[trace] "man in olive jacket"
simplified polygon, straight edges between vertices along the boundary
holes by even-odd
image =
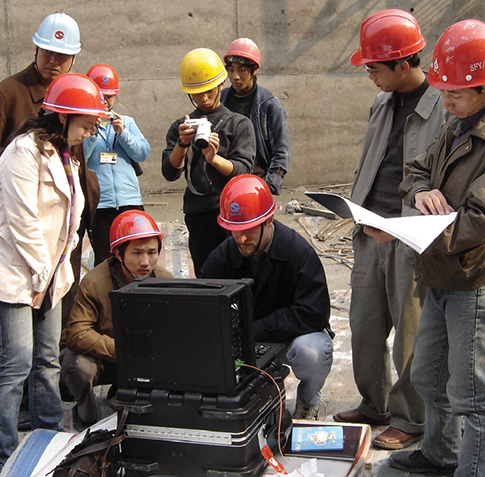
[[[93,387],[99,384],[115,384],[117,379],[116,354],[111,305],[109,293],[130,283],[136,278],[145,277],[172,278],[172,274],[157,264],[161,248],[162,235],[152,218],[144,212],[136,210],[130,210],[119,215],[112,224],[110,236],[112,250],[115,256],[109,258],[88,272],[81,282],[69,320],[63,334],[67,347],[61,354],[61,377],[77,401],[72,418],[74,426],[78,431],[99,420]]]
[[[351,276],[352,295],[349,316],[351,332],[352,362],[355,382],[362,399],[356,407],[335,413],[334,420],[341,422],[391,425],[373,439],[373,446],[391,450],[404,448],[421,439],[425,421],[424,404],[410,380],[410,371],[414,339],[418,326],[426,289],[416,284],[414,271],[408,259],[411,252],[408,246],[397,240],[386,241],[385,233],[366,226],[357,226],[353,234],[354,263]],[[351,57],[352,65],[365,67],[371,80],[381,90],[372,105],[360,160],[356,170],[351,196],[352,201],[384,217],[398,217],[418,214],[403,203],[397,188],[403,177],[404,164],[415,156],[423,153],[438,133],[445,117],[439,92],[430,86],[420,64],[419,53],[426,44],[415,17],[401,10],[391,9],[372,14],[361,25],[360,48]],[[393,327],[395,332],[391,354],[387,341]],[[391,374],[393,364],[397,379]]]

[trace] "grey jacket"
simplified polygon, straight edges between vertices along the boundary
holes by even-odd
[[[362,205],[373,185],[377,172],[384,157],[387,148],[393,122],[393,94],[381,92],[377,96],[370,110],[369,121],[364,141],[363,151],[356,170],[351,198],[357,205]],[[418,155],[425,153],[428,146],[433,142],[445,120],[445,111],[442,107],[441,95],[437,89],[430,86],[419,101],[413,114],[409,115],[405,123],[403,169],[406,162]],[[408,207],[403,204],[402,216],[417,215],[417,211]]]

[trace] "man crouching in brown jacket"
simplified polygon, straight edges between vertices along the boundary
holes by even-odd
[[[72,425],[78,432],[99,420],[93,387],[100,384],[114,384],[117,380],[116,357],[111,305],[109,293],[130,283],[136,278],[145,277],[172,278],[172,274],[157,264],[162,244],[162,235],[153,219],[147,213],[137,210],[130,210],[121,214],[114,220],[110,230],[110,245],[114,256],[107,259],[86,274],[81,283],[63,336],[67,346],[61,354],[61,378],[67,386],[77,402],[72,411]]]

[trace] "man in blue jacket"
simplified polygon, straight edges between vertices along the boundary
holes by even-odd
[[[295,231],[274,220],[276,204],[266,183],[260,177],[247,174],[235,177],[228,182],[222,193],[218,222],[225,229],[230,231],[232,236],[228,238],[211,253],[201,270],[201,277],[227,279],[254,278],[253,292],[254,333],[256,341],[286,343],[286,358],[299,382],[297,401],[294,419],[318,419],[320,391],[331,368],[333,359],[332,332],[329,325],[330,305],[325,273],[321,261],[309,243]]]
[[[257,150],[253,173],[264,179],[273,194],[280,195],[283,178],[288,171],[290,160],[290,142],[285,110],[278,99],[268,90],[257,84],[256,79],[256,73],[260,66],[260,52],[256,44],[248,38],[239,38],[232,42],[223,58],[232,87],[222,90],[221,101],[230,110],[242,114],[250,119],[255,130]]]
[[[96,133],[84,141],[88,168],[96,173],[100,187],[100,198],[97,211],[94,218],[92,229],[92,244],[95,256],[95,266],[111,256],[109,238],[109,233],[112,222],[119,214],[127,210],[144,210],[137,176],[142,172],[139,163],[146,160],[150,152],[150,145],[141,132],[132,117],[115,113],[113,108],[117,96],[120,92],[117,72],[111,66],[104,64],[97,64],[90,68],[87,75],[97,83],[105,97],[106,110],[111,118],[105,121],[99,121]]]

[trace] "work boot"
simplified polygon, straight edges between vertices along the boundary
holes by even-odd
[[[372,443],[376,447],[384,449],[393,450],[403,449],[420,440],[424,437],[422,433],[407,433],[396,428],[392,427],[388,427],[387,429],[373,439]]]
[[[293,415],[293,419],[317,420],[319,416],[319,405],[309,406],[305,405],[302,401],[298,395],[297,400],[296,408]]]
[[[351,409],[349,410],[343,411],[336,413],[333,417],[334,421],[338,422],[355,423],[359,424],[380,425],[384,425],[389,424],[390,418],[380,421],[375,420],[368,417],[363,414],[357,409]]]

